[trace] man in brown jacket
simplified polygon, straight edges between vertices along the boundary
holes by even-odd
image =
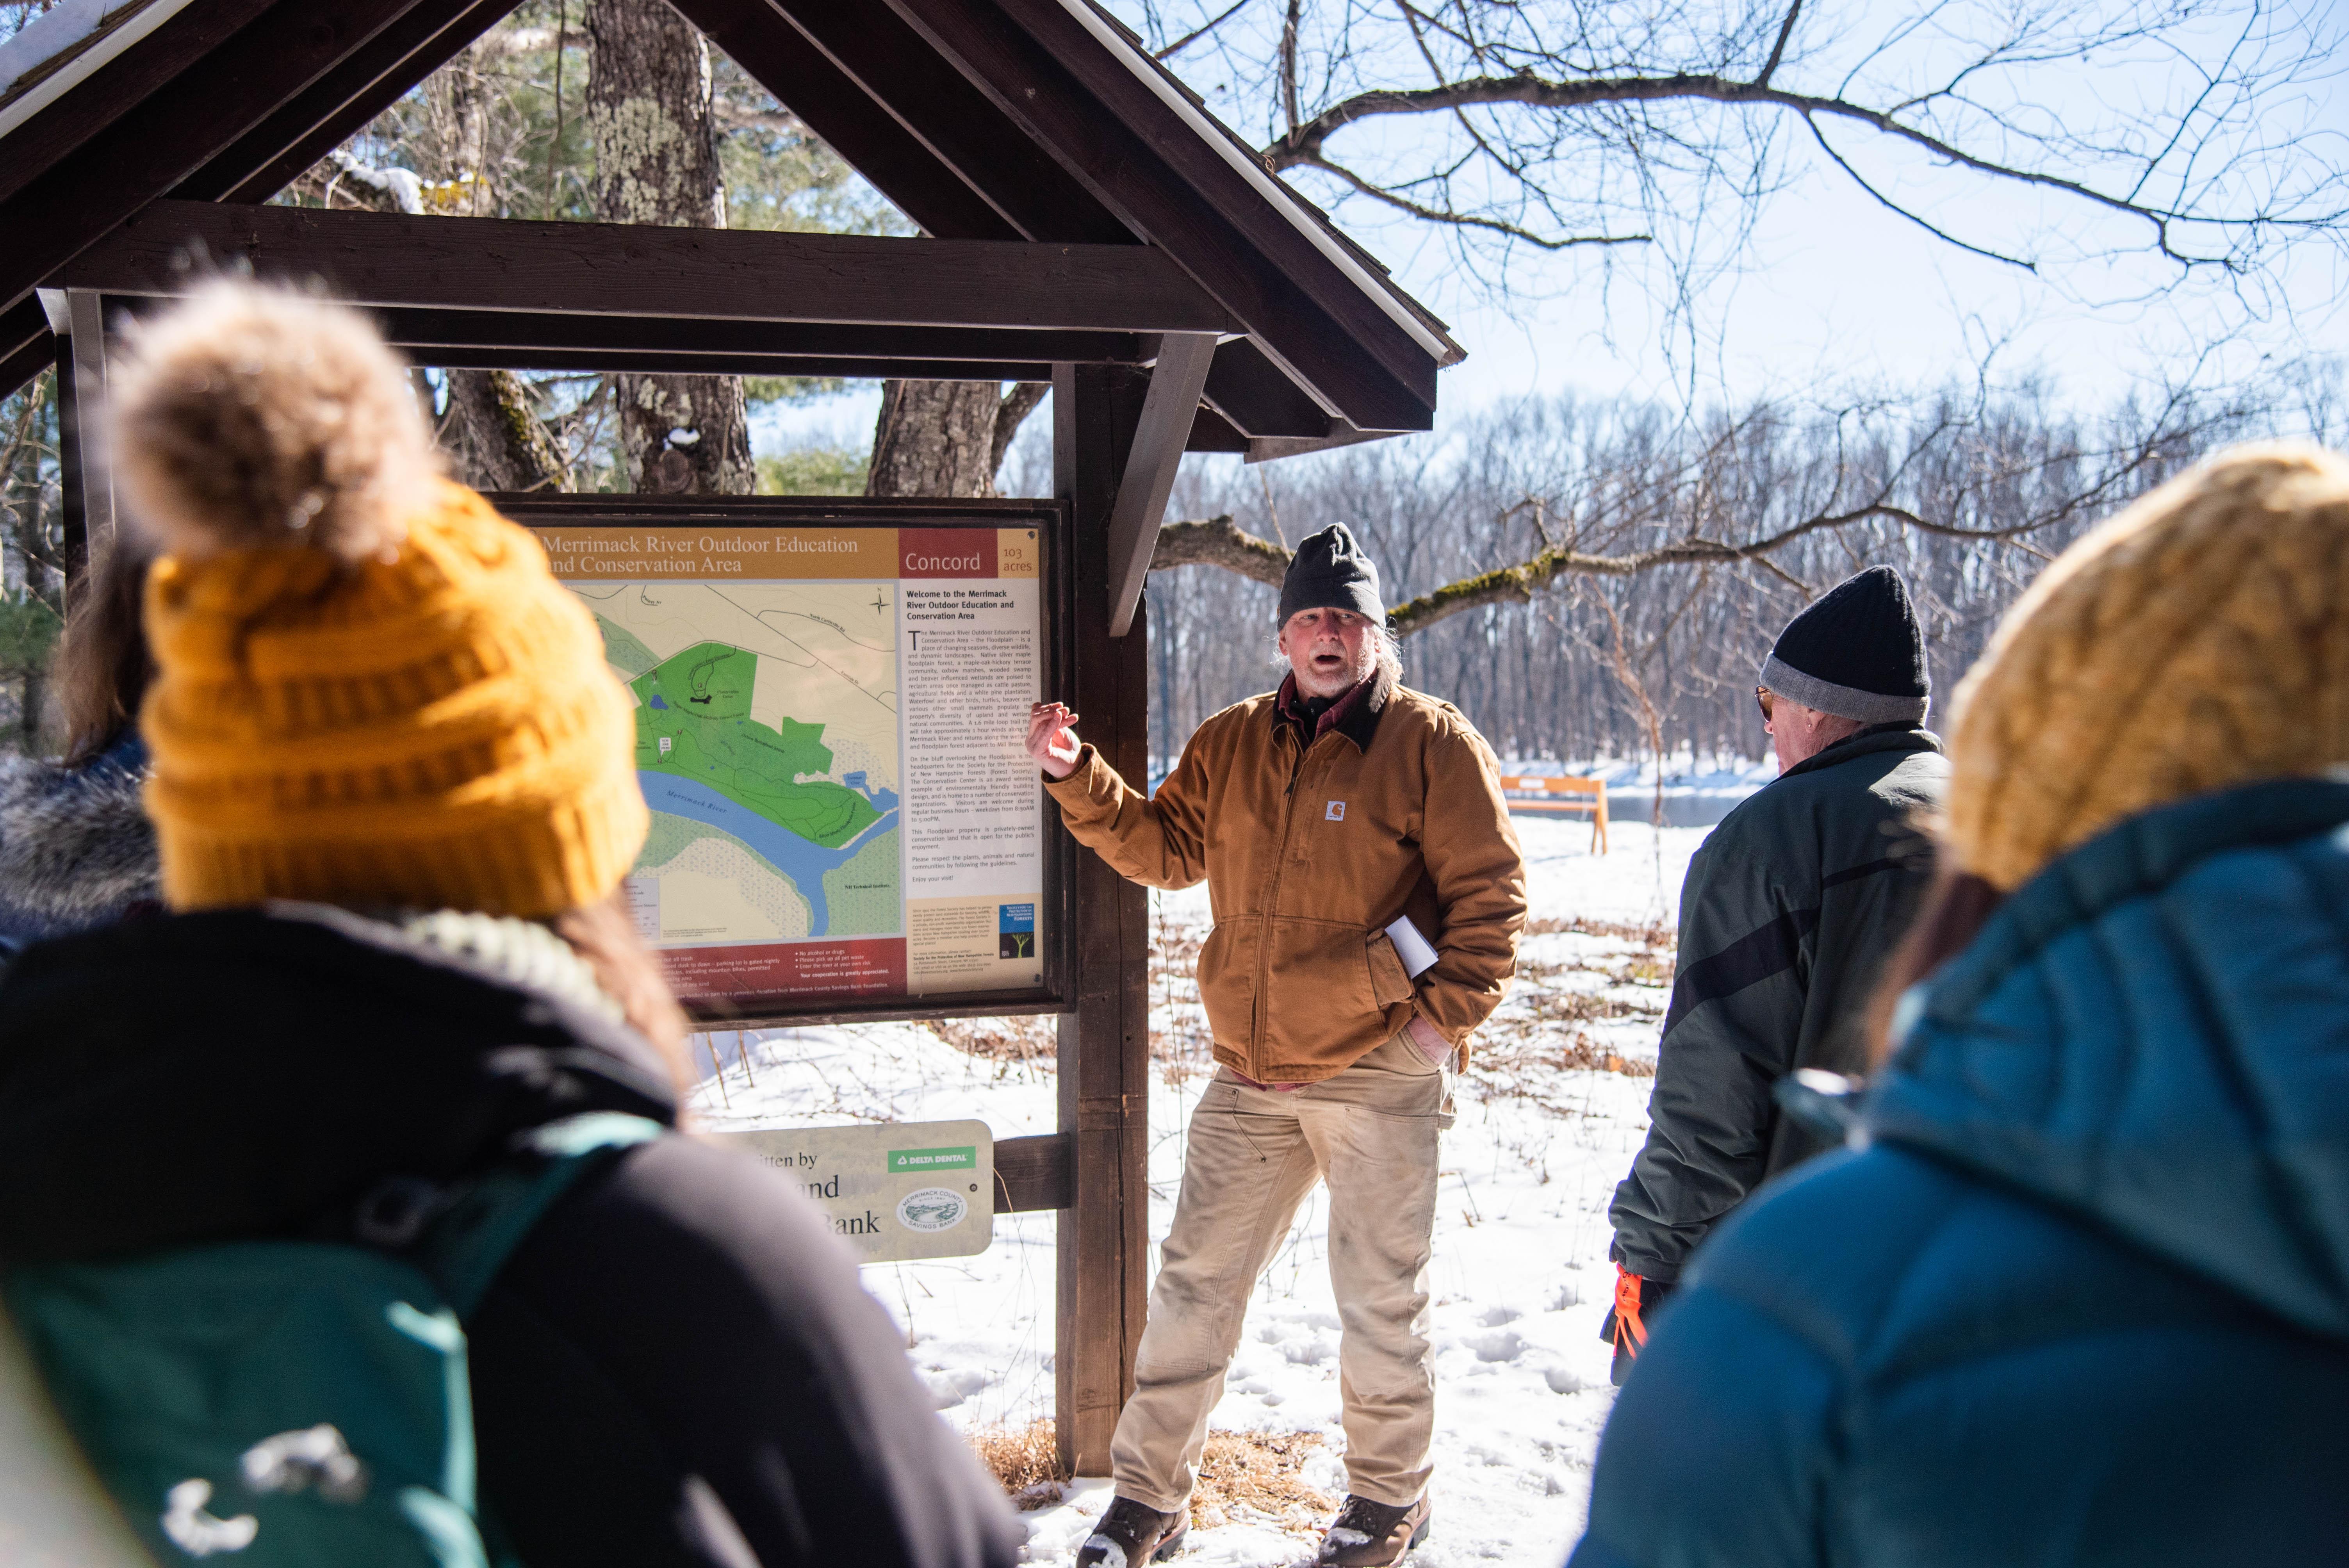
[[[1438,1169],[1438,1129],[1450,1121],[1448,1076],[1506,988],[1526,911],[1523,863],[1489,748],[1454,707],[1402,686],[1374,567],[1341,523],[1305,541],[1289,569],[1278,608],[1278,645],[1291,669],[1277,692],[1236,705],[1203,723],[1154,799],[1135,790],[1075,735],[1076,717],[1058,704],[1037,705],[1027,741],[1071,833],[1130,879],[1170,890],[1208,881],[1215,923],[1199,956],[1198,981],[1220,1069],[1191,1118],[1184,1181],[1137,1354],[1136,1387],[1112,1443],[1115,1499],[1076,1560],[1081,1568],[1139,1568],[1179,1545],[1208,1419],[1238,1341],[1247,1296],[1317,1179],[1330,1187],[1330,1264],[1343,1327],[1340,1360],[1350,1494],[1316,1561],[1343,1565],[1395,1563],[1426,1533],[1433,1383],[1423,1331]],[[1414,933],[1433,949],[1433,965],[1411,962]]]

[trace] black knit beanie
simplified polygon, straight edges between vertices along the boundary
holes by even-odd
[[[1386,615],[1376,566],[1362,552],[1348,527],[1335,522],[1300,543],[1286,573],[1278,607],[1276,626],[1285,626],[1291,616],[1305,610],[1332,607],[1354,612],[1383,626]]]
[[[1921,632],[1903,581],[1892,568],[1879,564],[1846,580],[1797,615],[1782,633],[1761,670],[1760,684],[1798,704],[1864,723],[1923,722],[1930,703],[1930,683]]]

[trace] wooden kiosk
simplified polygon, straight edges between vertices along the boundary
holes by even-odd
[[[1432,428],[1437,370],[1462,352],[1381,267],[1278,181],[1116,21],[1083,0],[671,0],[676,6],[926,232],[912,240],[395,215],[263,204],[512,9],[512,0],[71,0],[0,56],[0,394],[54,364],[59,375],[69,557],[115,522],[107,475],[82,463],[79,430],[105,387],[104,326],[119,301],[181,288],[187,253],[305,280],[376,313],[394,343],[424,366],[1051,381],[1060,560],[1046,597],[1046,692],[1082,711],[1085,735],[1131,779],[1146,774],[1145,580],[1175,467],[1184,450],[1238,452],[1256,461]],[[1068,841],[1048,827],[1046,903],[1058,914],[1040,988],[1021,997],[879,1011],[814,1005],[729,1025],[1021,1010],[1059,1015],[1060,1132],[999,1145],[997,1210],[1058,1210],[1057,1412],[1061,1458],[1078,1473],[1107,1473],[1111,1431],[1131,1385],[1146,1282],[1146,904],[1143,892]],[[598,497],[600,505],[698,516],[774,514],[756,498]],[[837,500],[782,509],[846,521],[919,514],[920,503]]]

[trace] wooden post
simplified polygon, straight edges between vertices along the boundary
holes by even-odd
[[[1163,334],[1133,443],[1120,478],[1110,525],[1110,570],[1107,582],[1112,605],[1110,633],[1114,638],[1127,635],[1142,599],[1168,497],[1200,407],[1200,395],[1217,346],[1215,334]]]
[[[1131,1389],[1147,1289],[1147,894],[1087,850],[1066,846],[1074,863],[1074,1012],[1059,1019],[1060,1128],[1074,1139],[1072,1204],[1060,1212],[1057,1231],[1056,1429],[1059,1460],[1072,1475],[1107,1475],[1112,1434]],[[1147,778],[1147,615],[1123,639],[1110,635],[1110,517],[1147,390],[1147,377],[1122,366],[1058,365],[1053,377],[1055,492],[1072,502],[1072,694],[1081,735],[1127,779],[1140,787]]]
[[[99,295],[86,290],[43,294],[57,335],[57,396],[59,423],[63,544],[68,605],[93,551],[102,551],[111,540],[115,513],[110,471],[96,456],[95,442],[106,393],[107,367],[105,335]]]

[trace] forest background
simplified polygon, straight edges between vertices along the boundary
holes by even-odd
[[[1549,6],[1553,37],[1508,32],[1542,7],[1137,0],[1110,7],[1276,164],[1402,265],[1404,282],[1497,344],[1495,372],[1450,372],[1438,431],[1249,468],[1230,458],[1187,458],[1149,586],[1154,753],[1170,759],[1203,717],[1272,683],[1272,589],[1285,549],[1333,520],[1351,524],[1383,567],[1411,683],[1456,702],[1506,756],[1538,758],[1756,757],[1767,748],[1752,701],[1754,667],[1782,623],[1853,569],[1889,562],[1911,583],[1944,693],[2035,573],[2085,527],[2222,444],[2273,435],[2349,443],[2337,313],[2343,215],[2337,32],[2324,5],[1927,6],[1862,44],[1795,5]],[[912,234],[916,229],[761,88],[655,0],[531,0],[275,200],[460,214]],[[488,488],[1035,495],[1050,490],[1043,387],[748,379],[735,387],[639,387],[657,378],[483,371],[417,374],[461,475]],[[1935,348],[1906,357],[1820,349],[1758,371],[1733,349],[1788,211],[1832,226],[1843,211],[1806,184],[1813,164],[1912,226],[1961,269],[1915,279],[1919,312],[1952,323]],[[53,395],[46,377],[0,407],[0,727],[20,749],[43,746],[41,671],[62,615]],[[1951,158],[1868,170],[1818,131],[1841,107],[1950,139],[1990,127],[1989,191],[1948,190]],[[2094,128],[2045,70],[2101,61],[2137,98]],[[1753,91],[1712,121],[1634,101],[1696,70]],[[2056,181],[2087,190],[2153,236],[2117,240],[2036,208]],[[1775,72],[1842,70],[1794,114],[1820,152],[1767,117]],[[2145,350],[2067,367],[2085,337],[2038,329],[2051,319],[2116,324]],[[1599,119],[1569,119],[1538,91],[1630,83]],[[1919,41],[1943,87],[1902,98],[1883,72]],[[1612,361],[1612,375],[1534,375],[1529,344],[1559,357]],[[646,139],[628,109],[667,96],[684,131]],[[47,0],[0,3],[0,40],[49,9]],[[2177,146],[2200,161],[2165,195],[2147,195]],[[1973,85],[2001,70],[2037,85],[1992,103]],[[1372,122],[1387,128],[1339,163],[1331,139]]]

